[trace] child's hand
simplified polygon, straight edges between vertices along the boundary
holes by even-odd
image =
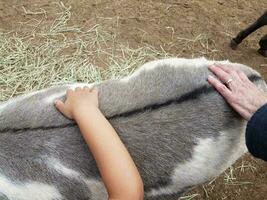
[[[91,108],[98,108],[98,93],[97,89],[91,88],[90,90],[90,88],[86,86],[82,88],[80,87],[75,88],[75,91],[71,89],[67,89],[66,96],[66,101],[63,103],[62,101],[58,100],[55,101],[55,105],[58,110],[63,114],[70,119],[75,119],[80,113],[85,112],[87,112],[84,110],[87,110]]]

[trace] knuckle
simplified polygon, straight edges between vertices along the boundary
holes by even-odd
[[[240,83],[240,87],[238,88],[242,91],[241,92],[247,91],[245,90],[249,89],[249,85],[247,81],[243,81],[241,82]]]
[[[229,96],[228,102],[231,104],[236,104],[238,100],[236,97],[232,96],[230,98]]]
[[[219,91],[225,91],[226,90],[226,86],[222,84],[219,84],[217,87]]]

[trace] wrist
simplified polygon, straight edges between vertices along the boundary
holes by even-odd
[[[93,116],[100,111],[98,107],[93,105],[89,105],[91,106],[81,107],[83,108],[78,108],[73,111],[73,116],[74,120],[78,123],[81,119],[88,118],[92,116]]]

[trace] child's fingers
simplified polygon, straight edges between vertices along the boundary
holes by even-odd
[[[55,103],[56,108],[61,112],[64,113],[64,109],[65,107],[64,103],[60,100],[56,100]]]
[[[98,93],[98,90],[96,88],[92,88],[91,92]]]
[[[73,92],[74,92],[72,89],[68,88],[66,92],[66,97],[67,97]]]
[[[83,89],[81,87],[77,87],[76,86],[75,91],[81,91]]]
[[[87,91],[90,91],[92,89],[87,86],[84,86],[83,89]]]

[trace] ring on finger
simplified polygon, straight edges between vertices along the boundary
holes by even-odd
[[[234,80],[231,78],[225,83],[229,85],[229,83],[230,83]]]

